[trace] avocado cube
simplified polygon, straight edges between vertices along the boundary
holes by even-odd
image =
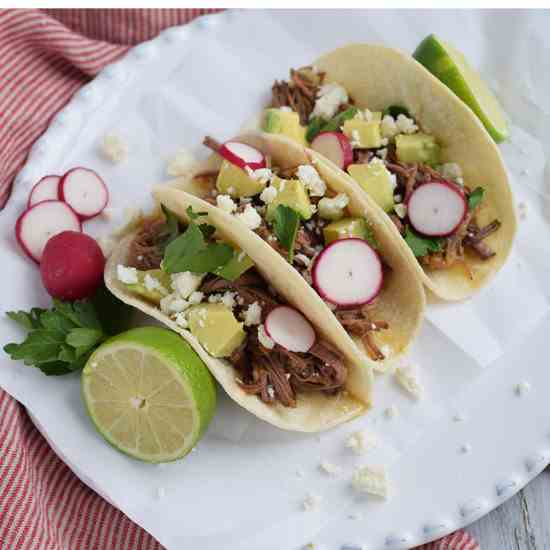
[[[347,170],[350,175],[373,200],[386,212],[390,212],[394,206],[394,201],[393,194],[395,186],[395,177],[388,171],[383,162],[377,162],[375,161],[368,164],[355,164],[349,165]]]
[[[397,159],[401,162],[410,164],[419,163],[433,165],[440,163],[440,147],[436,142],[434,137],[423,133],[415,133],[417,134],[406,135],[402,134],[395,137]]]
[[[323,228],[323,232],[325,244],[327,245],[336,240],[348,238],[355,238],[366,239],[368,235],[366,221],[362,218],[345,218],[338,221],[332,222]]]
[[[221,277],[228,280],[233,281],[239,277],[250,268],[254,266],[254,263],[248,255],[239,249],[235,249],[232,258],[223,266],[216,270],[216,274]]]
[[[290,207],[301,215],[303,219],[308,220],[312,215],[312,211],[309,196],[302,182],[296,179],[288,180],[282,179],[275,177],[272,182],[272,186],[276,188],[278,192],[274,200],[268,205],[267,214],[267,218],[270,222],[273,218],[276,210],[279,205],[284,205]]]
[[[158,305],[163,297],[171,292],[171,278],[169,274],[160,269],[153,269],[155,270],[137,271],[138,282],[133,284],[127,284],[127,289],[150,302]]]
[[[228,357],[242,344],[246,337],[246,334],[243,328],[243,324],[238,322],[230,309],[221,303],[204,303],[193,306],[189,308],[187,317],[189,325],[189,329],[193,335],[207,351],[211,355],[215,357]]]
[[[357,146],[361,148],[377,148],[381,146],[380,122],[375,120],[368,122],[364,120],[356,119],[350,119],[345,121],[343,128],[343,133],[352,141],[354,141],[354,135],[359,136],[359,143]]]
[[[219,171],[216,183],[217,190],[222,194],[227,194],[234,198],[249,197],[254,196],[262,192],[267,184],[254,179],[248,175],[246,171],[224,159]]]
[[[262,128],[265,132],[272,133],[281,134],[305,146],[306,142],[305,138],[306,128],[300,124],[300,118],[298,113],[291,111],[283,110],[276,108],[266,109]]]

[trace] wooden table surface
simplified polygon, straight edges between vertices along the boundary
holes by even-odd
[[[482,550],[550,550],[550,466],[514,497],[492,512],[466,529],[477,538]]]

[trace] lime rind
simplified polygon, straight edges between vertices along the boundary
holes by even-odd
[[[495,142],[499,143],[505,140],[509,135],[507,123],[499,103],[492,92],[479,75],[469,64],[461,52],[432,34],[425,38],[415,50],[413,57],[457,95],[464,103],[470,107],[482,123]]]

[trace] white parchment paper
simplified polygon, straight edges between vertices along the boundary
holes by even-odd
[[[35,370],[0,357],[0,385],[27,406],[54,447],[79,476],[150,531],[171,550],[186,548],[217,549],[296,548],[314,539],[335,545],[354,540],[380,549],[391,534],[402,529],[408,545],[430,537],[421,525],[445,512],[452,518],[460,499],[484,485],[476,475],[486,457],[493,456],[494,445],[483,451],[483,437],[472,462],[455,466],[470,472],[464,479],[433,485],[433,478],[451,469],[459,443],[474,437],[491,414],[475,409],[483,401],[498,403],[495,387],[522,375],[521,358],[536,353],[534,336],[549,319],[550,227],[550,171],[547,160],[550,152],[550,44],[547,34],[550,22],[547,12],[327,11],[226,13],[168,33],[157,42],[139,47],[119,66],[98,77],[95,87],[75,101],[39,145],[19,179],[9,206],[0,214],[0,237],[3,249],[0,301],[3,311],[49,305],[36,269],[18,250],[13,237],[14,221],[22,209],[31,185],[44,173],[60,173],[77,164],[95,168],[107,179],[112,197],[113,220],[92,220],[86,230],[95,235],[106,234],[121,221],[123,207],[148,205],[151,184],[166,179],[166,162],[181,147],[201,155],[200,141],[205,134],[227,139],[268,100],[272,79],[285,77],[289,68],[309,62],[323,52],[353,41],[380,42],[412,52],[420,40],[433,31],[460,48],[494,88],[511,122],[511,140],[502,146],[518,206],[522,204],[518,237],[511,258],[492,285],[464,303],[430,306],[425,324],[410,358],[419,364],[428,398],[418,403],[406,396],[390,377],[377,377],[375,409],[369,416],[320,437],[283,433],[253,418],[221,394],[218,413],[205,439],[187,459],[164,467],[141,464],[115,452],[95,433],[81,406],[78,375],[48,379]],[[390,503],[355,501],[348,488],[351,471],[360,461],[388,466],[395,481]],[[98,157],[97,146],[106,132],[117,132],[129,142],[128,161],[115,166]],[[342,445],[349,432],[367,428],[379,434],[382,444],[365,458],[353,457]],[[530,427],[511,423],[508,427],[515,444],[498,455],[500,461],[532,445]],[[470,410],[471,423],[459,433],[463,440],[452,440],[445,425],[457,409]],[[326,480],[316,469],[321,459],[340,464],[345,472],[341,480]],[[0,318],[1,343],[22,339],[23,333],[5,317]],[[324,496],[320,509],[305,514],[299,505],[309,491]],[[389,421],[383,411],[394,404],[400,415]],[[366,520],[351,522],[347,515],[359,508]],[[449,526],[455,528],[466,520],[457,517]],[[435,497],[427,488],[442,489]],[[541,344],[538,356],[545,357],[546,351]],[[533,360],[524,369],[538,367]],[[160,500],[159,487],[167,494]]]

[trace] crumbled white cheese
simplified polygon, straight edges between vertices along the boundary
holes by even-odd
[[[147,290],[150,291],[158,290],[161,294],[168,294],[168,292],[157,278],[146,272],[144,279],[144,285]]]
[[[391,139],[392,138],[399,133],[399,130],[394,119],[391,115],[385,115],[382,119],[380,126],[380,130],[383,138]]]
[[[345,193],[341,193],[332,198],[325,197],[320,200],[318,204],[319,212],[321,216],[329,219],[336,218],[349,203],[349,197]]]
[[[310,165],[300,165],[297,170],[297,175],[299,179],[304,185],[310,196],[314,196],[323,197],[326,191],[326,184],[320,176],[316,169]]]
[[[401,194],[397,194],[393,196],[394,200],[394,203],[398,203],[402,202],[403,198]]]
[[[345,447],[357,455],[361,455],[375,448],[379,445],[379,441],[376,435],[372,433],[363,431],[358,431],[349,435],[345,442]]]
[[[196,160],[187,150],[181,150],[176,152],[175,156],[171,159],[169,161],[167,165],[167,174],[171,176],[181,176],[190,174],[195,171],[197,164]]]
[[[415,123],[414,119],[410,118],[403,114],[398,114],[396,121],[396,126],[400,133],[407,134],[412,134],[418,131],[418,127]]]
[[[531,387],[530,383],[526,381],[523,381],[515,385],[514,390],[515,394],[519,397],[523,396],[525,394],[530,391]]]
[[[133,267],[127,267],[123,265],[119,264],[117,267],[117,276],[119,281],[125,284],[138,284],[138,278],[137,269]]]
[[[423,397],[424,391],[419,379],[416,366],[413,364],[396,368],[394,376],[399,385],[404,389],[412,396],[417,399],[421,399]]]
[[[229,195],[225,195],[219,194],[221,195],[217,195],[216,200],[217,206],[222,210],[230,214],[234,212],[237,208],[237,205]]]
[[[272,385],[268,385],[266,388],[267,393],[270,398],[273,399],[275,396],[275,391],[273,386]]]
[[[187,299],[191,294],[199,288],[205,275],[188,271],[185,272],[177,273],[172,275],[172,286],[181,298]]]
[[[352,138],[350,143],[353,149],[354,148],[361,148],[361,138],[358,130],[353,128],[352,132],[351,137]]]
[[[368,109],[366,109],[362,111],[358,110],[354,117],[354,119],[361,120],[365,120],[363,121],[369,122],[373,120],[373,113]]]
[[[294,256],[294,260],[298,261],[299,262],[306,267],[308,267],[311,263],[311,259],[305,255],[300,253]]]
[[[342,472],[342,468],[339,466],[335,464],[329,462],[323,461],[319,466],[319,470],[329,476],[335,477],[339,476]]]
[[[272,186],[267,186],[269,187],[264,188],[260,195],[260,200],[266,204],[270,204],[276,198],[278,191],[276,187]]]
[[[244,211],[240,213],[235,214],[235,217],[244,223],[249,229],[254,230],[258,228],[262,224],[262,219],[255,208],[251,205],[247,204]]]
[[[382,159],[381,159],[377,157],[372,157],[370,161],[369,160],[369,165],[378,165],[385,166],[385,164]]]
[[[395,212],[399,218],[403,219],[406,217],[407,213],[407,206],[403,203],[397,203],[399,204],[395,204],[394,209]]]
[[[389,419],[393,419],[399,416],[399,411],[396,405],[391,405],[391,406],[385,409],[384,411],[384,415]]]
[[[361,466],[356,469],[352,477],[352,486],[355,491],[359,493],[365,493],[381,497],[385,499],[388,495],[388,484],[387,475],[384,467],[368,466]]]
[[[100,151],[103,157],[115,164],[122,162],[127,157],[128,149],[126,142],[118,134],[111,133],[106,135],[105,135],[101,143]]]
[[[292,111],[291,107],[287,106],[283,106],[279,107],[279,110],[283,112],[292,112]]]
[[[175,319],[176,324],[182,328],[187,328],[188,326],[188,322],[184,313],[183,312],[179,312],[175,315]]]
[[[462,171],[460,167],[457,163],[444,163],[438,167],[438,171],[444,178],[451,179],[457,181],[462,178]]]
[[[204,293],[199,291],[193,291],[189,297],[189,302],[192,304],[197,304],[201,303],[204,297]]]
[[[269,349],[273,349],[275,345],[275,343],[266,333],[263,325],[259,325],[258,328],[258,339],[261,345],[262,344],[265,348]]]
[[[319,507],[322,501],[322,497],[316,494],[308,493],[302,503],[302,508],[306,511],[311,511]]]
[[[189,303],[185,300],[179,297],[175,292],[164,297],[160,301],[160,307],[161,311],[169,315],[179,313],[185,311],[189,307]]]
[[[235,307],[236,303],[235,296],[236,298],[236,292],[226,291],[223,295],[221,299],[221,303],[226,307],[229,309],[233,309]]]
[[[390,174],[389,181],[392,191],[393,191],[396,189],[397,185],[397,178],[395,174]]]
[[[259,325],[261,321],[261,317],[262,309],[258,302],[253,302],[255,303],[250,304],[244,314],[244,322],[245,326]]]
[[[387,148],[381,148],[383,149],[378,149],[376,152],[376,156],[384,160],[387,158],[388,151]]]
[[[311,117],[319,116],[329,121],[337,112],[340,105],[348,102],[348,95],[345,89],[340,85],[336,83],[330,83],[320,87]]]
[[[471,444],[467,443],[466,443],[462,445],[461,445],[460,449],[459,449],[462,454],[467,454],[471,452],[472,451],[472,447]]]
[[[273,177],[273,173],[271,169],[267,168],[260,168],[253,171],[249,166],[245,166],[245,169],[248,175],[253,179],[263,184],[267,183],[271,181]]]

